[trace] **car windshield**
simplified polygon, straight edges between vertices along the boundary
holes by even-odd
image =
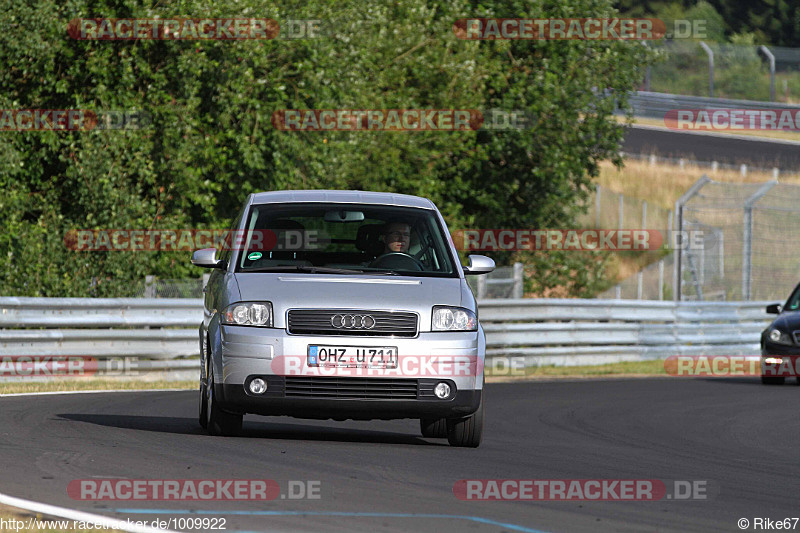
[[[242,244],[236,267],[236,272],[301,272],[335,274],[370,274],[444,277],[458,277],[445,231],[433,210],[415,208],[357,204],[296,203],[292,204],[265,204],[252,206],[247,215],[245,229],[240,240]]]

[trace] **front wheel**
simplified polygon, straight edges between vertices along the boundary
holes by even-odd
[[[481,444],[484,420],[484,407],[483,392],[482,390],[480,405],[477,411],[467,418],[447,419],[447,436],[449,444],[456,447],[467,447],[476,448]]]
[[[447,419],[420,419],[420,427],[422,436],[428,438],[447,438]]]
[[[207,430],[210,435],[219,436],[236,436],[241,430],[242,426],[243,414],[230,413],[221,409],[215,398],[214,383],[213,365],[210,364],[206,388]]]

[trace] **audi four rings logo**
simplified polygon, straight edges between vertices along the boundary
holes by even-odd
[[[331,319],[331,325],[335,328],[342,329],[372,329],[375,325],[375,320],[372,316],[368,315],[335,314]]]

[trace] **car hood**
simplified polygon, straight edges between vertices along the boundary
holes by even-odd
[[[771,326],[786,332],[791,332],[795,330],[800,330],[800,311],[791,311],[789,312],[784,312],[774,320]]]
[[[461,282],[460,278],[442,278],[387,276],[333,275],[293,273],[236,273],[236,278],[240,291],[242,301],[272,301],[276,328],[284,328],[286,312],[290,309],[307,308],[328,308],[378,310],[397,310],[417,312],[420,316],[420,331],[430,331],[432,307],[436,305],[462,306]]]

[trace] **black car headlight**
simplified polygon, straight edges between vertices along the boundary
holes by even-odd
[[[273,323],[273,319],[272,306],[271,302],[239,302],[229,306],[222,312],[222,324],[231,325],[249,326],[272,327]]]
[[[433,308],[432,321],[432,331],[477,331],[478,322],[475,313],[465,308],[441,306],[436,306]]]
[[[768,334],[768,339],[772,342],[776,344],[790,345],[794,345],[793,340],[789,334],[785,332],[783,332],[776,328],[771,328]]]

